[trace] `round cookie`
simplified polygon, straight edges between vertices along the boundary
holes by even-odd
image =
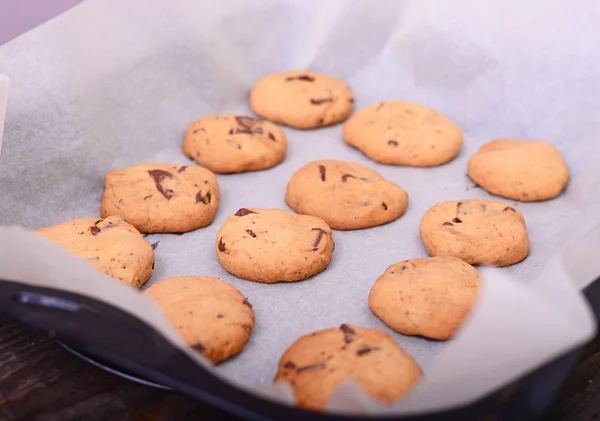
[[[428,253],[432,256],[454,256],[472,265],[481,264],[488,264],[496,266],[507,266],[520,262],[528,255],[530,247],[525,220],[522,214],[513,207],[499,201],[484,199],[472,199],[459,201],[448,201],[439,203],[430,208],[423,217],[420,224],[420,233],[422,241]]]
[[[285,201],[297,213],[310,215],[322,218],[332,229],[347,230],[365,228],[381,225],[399,218],[404,212],[408,203],[408,195],[403,189],[394,183],[385,179],[378,173],[361,165],[349,162],[329,160],[311,162],[298,170],[292,177],[287,186]]]
[[[270,168],[280,163],[284,159],[287,148],[286,137],[282,129],[270,122],[245,116],[227,115],[217,115],[196,120],[189,128],[183,142],[183,152],[189,157],[201,165],[216,173],[236,173],[246,171],[256,171]]]
[[[557,197],[566,187],[569,177],[569,171],[566,163],[559,151],[550,144],[536,140],[512,140],[504,139],[490,142],[484,145],[470,159],[468,163],[468,174],[475,184],[492,194],[511,199],[527,202],[547,200]]]
[[[346,143],[360,150],[372,160],[386,164],[424,167],[441,165],[453,159],[459,152],[463,142],[463,136],[461,130],[449,119],[443,115],[429,108],[415,103],[404,101],[385,101],[367,107],[356,113],[343,125],[343,137]]]
[[[470,265],[455,257],[446,256],[440,257],[420,258],[402,261],[391,266],[377,279],[369,294],[369,306],[374,314],[396,332],[406,335],[418,335],[435,340],[446,340],[451,338],[471,311],[477,299],[479,286],[479,272]]]
[[[278,209],[241,208],[224,222],[217,235],[216,244],[217,259],[226,270],[237,277],[253,281],[268,283],[297,281],[306,279],[324,270],[331,260],[334,247],[333,233],[328,225],[321,219],[310,216],[299,215]]]
[[[139,288],[151,277],[154,266],[154,253],[151,246],[136,229],[121,218],[116,216],[111,216],[104,219],[92,218],[82,218],[43,228],[36,231],[40,235],[64,248],[74,255],[85,260],[107,275],[129,285]]]
[[[216,177],[211,171],[195,166],[186,166],[175,164],[153,164],[135,165],[121,170],[112,170],[106,176],[100,211],[102,217],[113,215],[119,215],[143,233],[178,233],[187,232],[207,225],[211,223],[217,210],[220,193]]]
[[[162,311],[165,317],[174,327],[184,342],[201,353],[214,363],[218,363],[239,353],[248,341],[254,325],[254,317],[252,306],[239,290],[228,283],[217,278],[196,276],[185,276],[163,279],[150,286],[144,293],[154,300]]]
[[[258,115],[275,123],[281,123],[299,129],[308,129],[332,125],[344,120],[348,117],[353,107],[354,100],[352,92],[348,86],[340,80],[323,74],[305,70],[294,70],[281,73],[269,74],[258,81],[251,90],[250,97],[250,104],[253,111]]]
[[[338,386],[344,382],[352,382],[359,386],[367,395],[382,403],[390,403],[405,395],[422,376],[422,371],[412,356],[402,349],[387,332],[377,329],[368,329],[344,324],[337,328],[326,329],[301,337],[288,348],[281,358],[274,381],[288,381],[294,389],[298,406],[318,411],[325,411],[330,398]]]

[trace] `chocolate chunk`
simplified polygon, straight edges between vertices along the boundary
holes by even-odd
[[[224,318],[224,315],[222,314],[217,314],[217,318],[222,319],[220,318]]]
[[[195,203],[200,203],[200,202],[206,205],[210,203],[211,201],[211,196],[210,192],[207,192],[205,196],[202,191],[201,189],[197,194],[195,198]]]
[[[219,240],[218,249],[219,251],[224,252],[226,249],[225,244],[222,240],[222,236]]]
[[[320,228],[313,228],[312,231],[317,231],[318,233],[316,238],[314,242],[313,243],[313,250],[317,250],[317,248],[324,234],[327,232]]]
[[[355,330],[346,324],[341,324],[340,328],[344,334],[344,342],[348,344],[355,340],[357,335]]]
[[[152,266],[152,270],[154,270],[155,264],[155,263],[153,260]]]
[[[302,81],[312,82],[316,79],[315,78],[309,75],[300,75],[296,76],[288,77],[284,80],[289,81],[297,80]]]
[[[396,147],[400,144],[395,140],[388,140],[388,145],[394,147]]]
[[[316,105],[320,105],[324,103],[331,102],[333,102],[333,98],[319,98],[315,99],[311,98],[310,100],[311,104]]]
[[[258,213],[245,208],[241,208],[233,215],[240,217],[245,216],[249,214],[256,214]]]
[[[451,222],[445,222],[441,225],[444,226],[453,226],[455,225]]]
[[[243,301],[243,304],[246,305],[251,308],[253,307],[251,303],[249,302],[247,298],[246,297]]]
[[[201,353],[205,352],[206,350],[206,348],[199,342],[191,346],[191,348],[192,348]]]
[[[256,235],[253,231],[248,229],[248,230],[245,231],[252,237],[255,238],[256,236]]]
[[[262,122],[261,120],[246,116],[236,116],[235,119],[238,125],[238,126],[233,133],[240,134],[251,134],[249,135],[258,134],[263,134]]]
[[[145,199],[142,200],[146,200],[152,197],[154,195],[149,195],[143,198]]]
[[[401,268],[401,271],[407,270],[407,266],[403,265]]]
[[[326,180],[326,167],[322,165],[319,165],[318,168],[319,168],[320,176],[321,180],[324,181]]]
[[[297,371],[299,373],[313,371],[321,370],[325,368],[325,363],[317,363],[315,364],[309,365],[298,368]]]
[[[98,227],[94,225],[95,226],[91,226],[89,229],[91,233],[91,234],[95,236],[101,232],[101,231]]]
[[[157,189],[168,201],[174,194],[173,190],[164,188],[161,183],[166,178],[172,178],[172,174],[167,171],[157,169],[147,171],[154,181]]]
[[[462,223],[462,220],[457,217],[456,217],[452,219],[452,222],[457,223]]]
[[[178,169],[178,173],[181,173],[185,172],[185,171],[187,167],[188,166],[182,166]]]
[[[386,203],[385,202],[381,202],[383,203],[381,204],[384,209],[384,210],[388,210],[388,207]]]
[[[357,356],[361,356],[369,353],[373,351],[376,351],[381,349],[381,347],[373,346],[371,346],[367,344],[362,344],[358,346],[356,350],[356,354]]]
[[[502,210],[505,211],[513,211],[511,212],[516,213],[516,210],[514,208],[510,207],[506,207]]]
[[[295,369],[296,367],[296,363],[295,365],[292,361],[288,361],[282,366],[286,369]]]
[[[273,140],[271,141],[276,141],[276,139],[274,135],[270,132],[268,134],[269,139]]]
[[[156,249],[158,246],[160,242],[160,240],[155,243],[151,244],[152,249],[155,250],[156,250]]]
[[[227,143],[232,147],[239,150],[240,148],[241,150],[241,145],[237,143],[232,141],[233,140],[227,140]]]
[[[346,182],[348,178],[352,178],[356,179],[357,178],[353,175],[349,174],[343,174],[341,178],[342,182]]]
[[[205,132],[207,131],[203,128],[199,128],[195,129],[191,132],[194,134],[195,134],[201,131],[204,132]]]

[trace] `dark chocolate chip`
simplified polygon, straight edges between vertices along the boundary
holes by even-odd
[[[315,364],[309,365],[298,368],[297,371],[299,373],[313,371],[321,370],[325,368],[325,363],[317,363]]]
[[[452,219],[452,222],[457,223],[462,223],[462,220],[457,217],[456,217]]]
[[[270,132],[268,134],[269,139],[273,140],[271,141],[276,141],[276,139],[274,135]]]
[[[445,222],[441,225],[444,226],[453,226],[455,225],[451,222]]]
[[[218,249],[219,251],[224,252],[226,249],[225,244],[222,240],[222,236],[219,240]]]
[[[297,75],[299,76],[294,76],[288,77],[284,80],[289,81],[297,80],[302,81],[312,82],[316,79],[315,78],[309,75]]]
[[[156,250],[156,249],[158,246],[160,242],[160,240],[152,244],[151,245],[152,249],[155,250]]]
[[[295,369],[296,367],[296,363],[295,365],[292,361],[288,361],[282,366],[286,369]]]
[[[206,348],[199,342],[195,344],[190,347],[201,353],[205,352],[206,350]]]
[[[157,169],[147,171],[154,181],[157,189],[164,197],[168,200],[173,197],[174,191],[169,189],[164,189],[161,183],[166,178],[172,178],[172,174],[167,171]]]
[[[234,134],[234,129],[230,129],[228,133],[230,135]]]
[[[396,147],[400,144],[395,140],[388,140],[388,145],[394,147]]]
[[[333,102],[333,98],[319,98],[315,99],[311,98],[310,100],[311,104],[316,105],[320,105],[329,102]]]
[[[240,217],[245,216],[249,214],[256,214],[258,213],[245,208],[241,208],[233,215]]]
[[[195,129],[191,132],[194,134],[195,134],[201,131],[205,132],[206,130],[203,128],[198,128],[196,129]]]
[[[516,213],[516,210],[514,208],[510,207],[506,207],[502,210],[505,211],[513,211],[511,212]]]
[[[252,237],[255,238],[256,236],[256,235],[253,231],[248,229],[248,230],[245,231]]]
[[[95,236],[101,232],[100,228],[94,225],[95,226],[91,226],[89,229],[91,233],[91,234]]]
[[[353,175],[349,174],[343,174],[341,178],[342,182],[346,182],[348,178],[352,178],[356,179],[357,178]]]
[[[313,243],[313,250],[316,250],[324,234],[327,232],[320,228],[313,228],[312,231],[317,231],[318,233],[316,238],[314,242]]]
[[[381,202],[383,203],[381,204],[384,209],[384,210],[388,210],[388,207],[386,203],[385,202]]]
[[[152,266],[152,270],[154,270],[155,264],[155,263],[153,260]]]
[[[217,318],[222,319],[220,318],[224,318],[224,315],[222,314],[217,314]]]
[[[146,200],[152,197],[154,195],[149,195],[143,198],[145,199],[142,200]]]
[[[178,169],[178,173],[181,173],[185,172],[185,171],[187,167],[188,166],[182,166]]]
[[[251,308],[253,307],[251,303],[249,302],[247,298],[246,297],[243,301],[243,304],[246,305]]]
[[[249,135],[258,134],[263,134],[262,122],[261,120],[246,116],[236,116],[235,119],[238,125],[238,126],[233,133],[240,134],[251,134]]]
[[[326,180],[326,167],[322,165],[319,165],[318,168],[319,168],[320,176],[321,180],[324,181]]]
[[[341,324],[340,328],[344,334],[344,342],[348,344],[355,340],[357,335],[355,330],[350,327],[350,326],[346,324]]]
[[[200,203],[200,202],[206,205],[210,203],[211,201],[211,196],[210,192],[207,192],[205,196],[202,191],[201,189],[197,194],[195,198],[195,203]]]
[[[381,347],[373,346],[371,346],[367,344],[360,344],[356,350],[356,354],[357,356],[361,356],[369,353],[373,351],[377,351],[381,349]]]

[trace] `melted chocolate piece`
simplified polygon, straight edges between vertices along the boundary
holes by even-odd
[[[457,223],[462,223],[463,221],[457,217],[456,217],[452,219],[452,222]]]
[[[356,350],[356,355],[358,356],[362,356],[369,353],[373,351],[377,351],[381,349],[381,347],[373,346],[371,346],[367,344],[361,344]]]
[[[273,140],[271,141],[276,141],[276,139],[274,135],[270,132],[268,134],[269,139]]]
[[[297,80],[302,81],[312,82],[316,79],[315,78],[309,75],[300,75],[296,76],[288,77],[284,80],[289,81]]]
[[[384,209],[384,210],[388,210],[388,207],[386,203],[385,202],[381,202],[383,203],[381,204]]]
[[[207,192],[205,196],[201,190],[197,193],[197,194],[195,198],[195,203],[200,203],[200,202],[206,205],[210,203],[211,201],[211,196],[210,192]]]
[[[313,228],[312,231],[318,231],[317,237],[316,238],[313,244],[313,250],[317,250],[317,248],[324,234],[327,232],[320,228]]]
[[[241,208],[233,215],[240,217],[245,216],[249,214],[258,214],[258,213],[245,208]]]
[[[326,180],[326,167],[322,165],[319,165],[318,168],[319,168],[320,176],[321,180],[324,181]]]
[[[205,352],[206,350],[206,348],[199,342],[191,346],[191,348],[192,348],[201,353]]]
[[[94,225],[89,228],[91,234],[95,236],[101,232],[100,228],[99,228],[95,225]]]
[[[353,175],[349,174],[343,174],[341,178],[342,182],[346,182],[348,178],[352,178],[356,179],[357,178]]]
[[[201,131],[204,132],[205,132],[207,131],[203,128],[199,128],[195,129],[191,132],[194,134],[195,134]]]
[[[516,213],[516,210],[514,208],[510,207],[506,207],[502,210],[505,211],[513,211],[511,212]]]
[[[180,173],[186,172],[185,171],[187,167],[188,166],[181,166],[178,170],[177,172]]]
[[[333,98],[319,98],[315,99],[311,98],[310,100],[311,104],[316,105],[320,105],[324,103],[331,102],[333,102]]]
[[[441,225],[444,226],[453,226],[455,225],[451,222],[445,222]]]
[[[400,144],[395,140],[388,140],[388,145],[394,147],[396,147]]]
[[[296,363],[295,365],[292,361],[288,361],[282,366],[286,369],[295,369],[296,367]]]
[[[145,199],[142,200],[146,200],[152,197],[154,195],[149,195],[143,198]]]
[[[321,370],[325,368],[325,363],[315,363],[317,364],[313,364],[301,367],[297,369],[297,373],[298,373]]]
[[[219,251],[224,252],[225,252],[226,249],[225,244],[222,240],[222,236],[219,240],[218,249]]]
[[[172,178],[172,174],[167,171],[157,169],[153,170],[149,170],[148,172],[152,179],[154,180],[157,190],[168,200],[173,197],[174,193],[173,190],[164,188],[161,183],[166,178]]]
[[[344,334],[344,341],[347,345],[348,344],[355,340],[357,335],[355,330],[346,324],[341,324],[340,328]]]
[[[258,134],[263,134],[263,128],[261,127],[262,121],[251,117],[245,116],[236,116],[235,119],[238,125],[234,132],[236,134],[251,134],[249,135]]]
[[[350,103],[354,103],[354,97],[353,99],[352,97],[348,99],[349,104]]]
[[[248,230],[245,231],[252,237],[255,238],[256,236],[256,235],[253,231],[248,229]]]
[[[224,318],[224,315],[222,314],[217,314],[217,318],[222,319],[220,318]]]
[[[243,304],[246,305],[251,308],[253,307],[251,303],[249,302],[247,298],[246,297],[243,301]]]

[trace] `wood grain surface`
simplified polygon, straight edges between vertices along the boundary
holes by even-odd
[[[60,421],[83,420],[90,421],[105,420],[142,421],[199,421],[230,420],[235,418],[226,413],[176,393],[159,390],[122,379],[93,366],[73,355],[49,337],[0,318],[0,421]],[[600,420],[600,340],[598,337],[587,349],[583,359],[572,374],[561,395],[551,410],[545,417],[545,421],[581,421]]]

